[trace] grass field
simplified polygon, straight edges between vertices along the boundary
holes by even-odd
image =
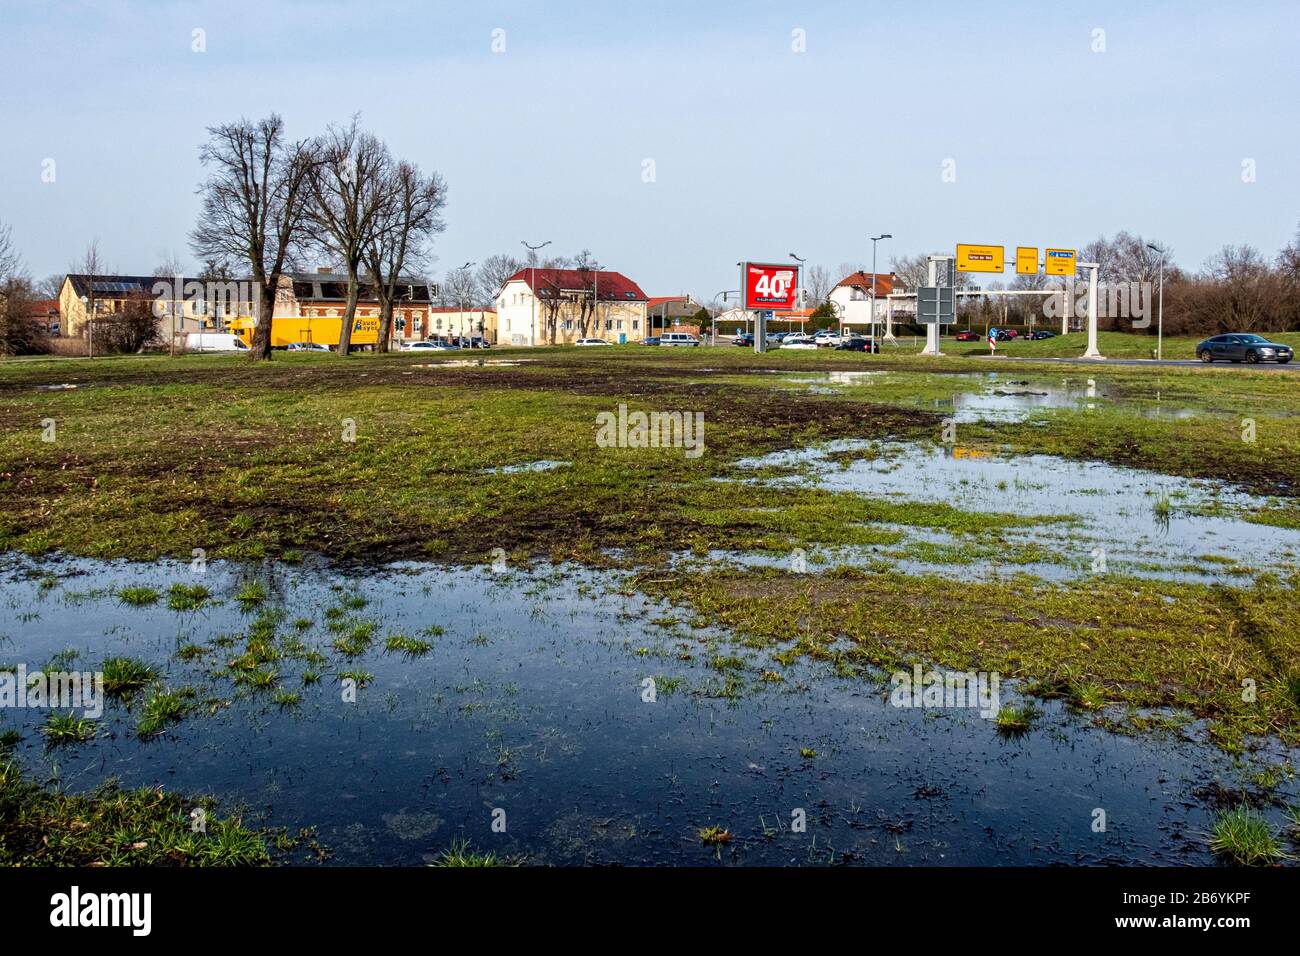
[[[306,551],[365,564],[407,557],[483,563],[500,549],[516,562],[540,558],[661,568],[648,590],[671,597],[777,656],[843,654],[858,663],[883,667],[916,654],[945,666],[991,668],[1031,681],[1046,695],[1118,705],[1133,725],[1141,707],[1172,706],[1211,720],[1223,746],[1238,747],[1254,734],[1300,735],[1300,613],[1294,599],[1296,576],[1245,578],[1238,587],[1083,577],[1062,583],[1033,580],[955,592],[941,576],[910,575],[886,568],[837,569],[810,576],[768,569],[702,575],[662,570],[673,555],[721,551],[781,554],[828,545],[886,546],[906,528],[957,534],[973,563],[1006,550],[1000,535],[1033,520],[1015,513],[975,514],[953,507],[804,487],[759,487],[735,463],[756,455],[845,437],[939,443],[954,390],[979,388],[988,367],[969,358],[803,352],[755,354],[741,349],[627,349],[496,350],[468,356],[287,356],[258,366],[230,356],[14,362],[0,367],[0,546],[34,555],[61,552],[105,558],[189,557],[199,547],[210,557],[298,561]],[[961,426],[958,441],[968,449],[1105,461],[1169,474],[1224,479],[1276,498],[1259,520],[1294,527],[1300,514],[1292,497],[1300,479],[1300,380],[1242,368],[1017,366],[1026,381],[1102,386],[1113,401],[1090,412],[1047,408],[1019,422],[982,421]],[[678,449],[598,447],[594,422],[623,402],[633,409],[702,412],[708,453],[690,459]],[[799,373],[884,372],[828,392],[800,385]],[[1013,344],[1027,354],[1061,353],[1070,341]],[[1239,690],[1245,678],[1259,683],[1259,703],[1244,703]],[[1153,407],[1198,411],[1191,418],[1152,416]],[[569,463],[551,470],[511,470],[542,461]],[[1120,354],[1119,340],[1107,335],[1102,348]],[[1253,421],[1252,441],[1242,440],[1245,419]]]

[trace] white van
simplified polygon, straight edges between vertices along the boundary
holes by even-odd
[[[248,351],[248,346],[236,335],[228,333],[201,332],[186,334],[185,347],[187,351],[196,352],[233,352]]]
[[[701,343],[699,338],[689,333],[679,332],[667,332],[660,336],[660,346],[699,346]]]

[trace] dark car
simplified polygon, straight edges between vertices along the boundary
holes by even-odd
[[[1041,340],[1055,337],[1058,333],[1048,330],[1036,330],[1028,337],[1033,340]]]
[[[1016,337],[1014,330],[1001,329],[996,331],[996,341],[1008,341]]]
[[[656,346],[660,345],[661,340],[659,336],[651,336],[642,340],[640,344],[646,346]]]
[[[745,333],[736,336],[733,340],[733,344],[739,346],[745,346],[752,347],[754,344],[754,335],[751,333]]]
[[[975,341],[979,341],[982,337],[980,333],[969,329],[957,332],[955,336],[956,341],[964,342]]]
[[[1293,357],[1293,349],[1288,345],[1272,342],[1262,336],[1246,333],[1232,333],[1212,337],[1198,344],[1196,350],[1197,357],[1206,364],[1220,359],[1235,362],[1244,361],[1253,364],[1263,361],[1275,361],[1281,364],[1289,363]]]
[[[866,337],[858,336],[851,336],[842,340],[838,345],[834,346],[835,350],[870,352],[874,354],[878,354],[880,350],[879,342]]]

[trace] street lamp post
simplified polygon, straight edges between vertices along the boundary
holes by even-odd
[[[1159,275],[1158,325],[1157,361],[1162,360],[1163,314],[1163,272],[1166,250],[1148,242],[1147,247],[1160,254]]]
[[[805,264],[807,260],[792,252],[789,255],[799,263],[797,270],[798,278],[796,284],[796,289],[806,285],[807,280]],[[801,332],[805,331],[803,319],[801,315]]]
[[[462,338],[466,343],[466,347],[472,347],[472,341],[464,336],[466,303],[465,295],[466,289],[463,281],[459,290],[460,305],[461,305],[459,320],[459,324],[462,331]],[[476,263],[467,261],[460,269],[461,272],[467,274],[469,269],[473,267]]]
[[[714,296],[714,300],[720,299],[724,304],[727,300],[728,295],[733,294],[740,295],[739,290],[729,290],[720,292]],[[711,345],[717,345],[716,332],[716,320],[718,316],[715,315],[711,317]]]
[[[534,332],[536,325],[536,299],[537,295],[535,285],[535,268],[536,252],[552,242],[549,240],[535,246],[525,241],[520,241],[530,252],[530,293],[531,313],[529,335],[529,346],[534,346]]]
[[[873,251],[872,260],[872,282],[871,305],[871,347],[876,349],[876,324],[877,302],[877,260],[876,256],[877,244],[878,240],[892,238],[892,234],[882,234],[871,238]]]

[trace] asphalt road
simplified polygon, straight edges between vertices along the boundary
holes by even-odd
[[[1300,371],[1300,363],[1294,362],[1286,364],[1270,363],[1260,363],[1252,366],[1246,363],[1216,362],[1207,365],[1198,360],[1160,360],[1126,358],[1106,359],[1088,359],[1080,357],[1046,357],[1012,356],[1001,354],[996,356],[986,355],[971,356],[986,361],[1032,362],[1037,363],[1049,362],[1094,365],[1148,366],[1193,367],[1228,368],[1240,367],[1260,371],[1293,372]]]

